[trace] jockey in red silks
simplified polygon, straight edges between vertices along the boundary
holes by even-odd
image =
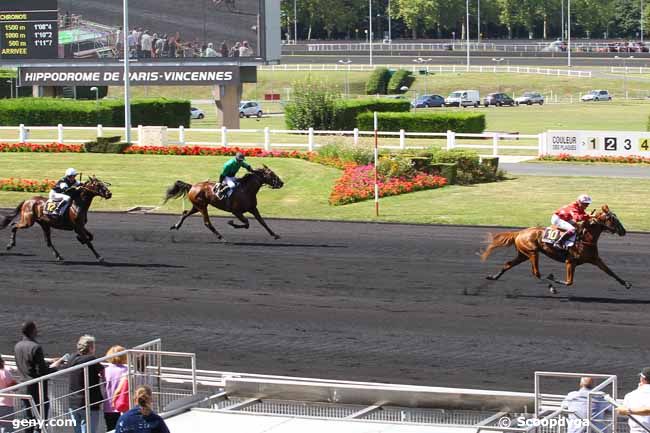
[[[562,249],[564,240],[571,238],[574,235],[576,230],[575,225],[579,222],[588,220],[590,217],[586,212],[587,207],[592,203],[592,198],[585,194],[583,194],[578,197],[576,201],[569,204],[557,210],[551,217],[551,223],[560,229],[565,231],[559,239],[553,245]]]

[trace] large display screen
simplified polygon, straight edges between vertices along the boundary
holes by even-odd
[[[0,59],[49,59],[58,58],[59,53],[58,30],[58,13],[57,0],[5,0],[0,3]]]
[[[19,58],[30,59],[121,59],[125,55],[132,59],[155,62],[197,59],[220,61],[253,60],[262,57],[260,46],[264,43],[261,34],[264,23],[262,0],[129,0],[129,29],[122,28],[123,0],[40,0],[0,0],[1,50],[0,61]],[[123,43],[125,29],[128,38],[127,44]]]

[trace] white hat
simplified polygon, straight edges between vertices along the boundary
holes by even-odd
[[[68,168],[65,173],[65,176],[76,176],[78,174],[76,170],[73,168]]]
[[[587,204],[587,205],[592,203],[592,199],[589,195],[583,194],[577,198],[577,201],[583,204]]]

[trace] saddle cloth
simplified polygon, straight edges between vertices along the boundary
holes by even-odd
[[[59,205],[61,204],[62,200],[58,199],[49,199],[45,202],[44,209],[44,213],[48,216],[53,218],[57,218],[60,217],[59,212]]]
[[[564,233],[564,231],[555,226],[552,226],[545,228],[542,237],[542,242],[549,244],[554,244]],[[564,240],[563,245],[566,249],[574,245],[576,240],[576,232],[569,238]]]

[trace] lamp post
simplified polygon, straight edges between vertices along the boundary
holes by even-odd
[[[99,124],[99,99],[98,95],[99,91],[98,87],[94,86],[90,88],[90,91],[95,93],[96,107],[96,123]]]
[[[421,57],[417,57],[419,58],[412,60],[416,63],[422,65],[430,62],[434,59],[431,58],[425,59]],[[428,94],[427,86],[427,82],[428,74],[429,72],[427,67],[424,81],[425,87],[425,94]]]
[[[470,70],[470,50],[469,21],[469,0],[466,0],[466,68],[468,73]]]
[[[297,0],[294,0],[294,44],[297,44]]]
[[[10,80],[5,81],[10,84],[10,98],[14,98],[13,87],[13,82],[10,78]]]
[[[568,61],[567,65],[570,69],[571,67],[571,12],[571,0],[567,0],[567,63]]]
[[[373,48],[372,44],[373,40],[372,33],[372,0],[369,0],[369,28],[368,32],[369,44],[369,63],[371,67],[373,64]]]
[[[628,99],[627,88],[627,67],[626,63],[628,59],[633,59],[634,57],[635,56],[622,57],[616,56],[613,58],[620,60],[622,60],[623,64],[624,72],[624,83],[623,92],[626,100]]]
[[[480,12],[480,0],[477,0],[477,43],[480,43],[481,41],[481,31]]]
[[[389,44],[392,44],[392,40],[391,23],[391,0],[388,0],[388,40]]]
[[[643,44],[644,38],[644,0],[640,0],[640,40]]]
[[[414,91],[415,95],[415,97],[412,104],[414,108],[414,112],[417,112],[417,105],[418,97],[418,93]],[[401,86],[403,87],[400,87],[400,91],[405,92],[405,93],[409,91],[409,87],[405,86]]]
[[[124,110],[125,126],[125,142],[131,145],[131,121],[130,98],[130,74],[128,48],[129,21],[128,20],[128,0],[123,0],[123,33],[122,31],[124,52],[123,59],[124,101],[125,106]]]
[[[345,80],[344,93],[345,91],[346,98],[349,97],[349,65],[345,70]],[[353,62],[349,59],[345,60],[340,59],[338,62],[339,64],[346,65],[346,66],[352,63]]]
[[[502,62],[505,60],[502,56],[501,58],[492,58],[492,61],[496,63],[498,67],[501,63]],[[500,86],[500,81],[497,77],[497,87],[499,92],[501,91]],[[496,72],[496,67],[495,69],[495,74]],[[497,76],[498,78],[498,75]]]

